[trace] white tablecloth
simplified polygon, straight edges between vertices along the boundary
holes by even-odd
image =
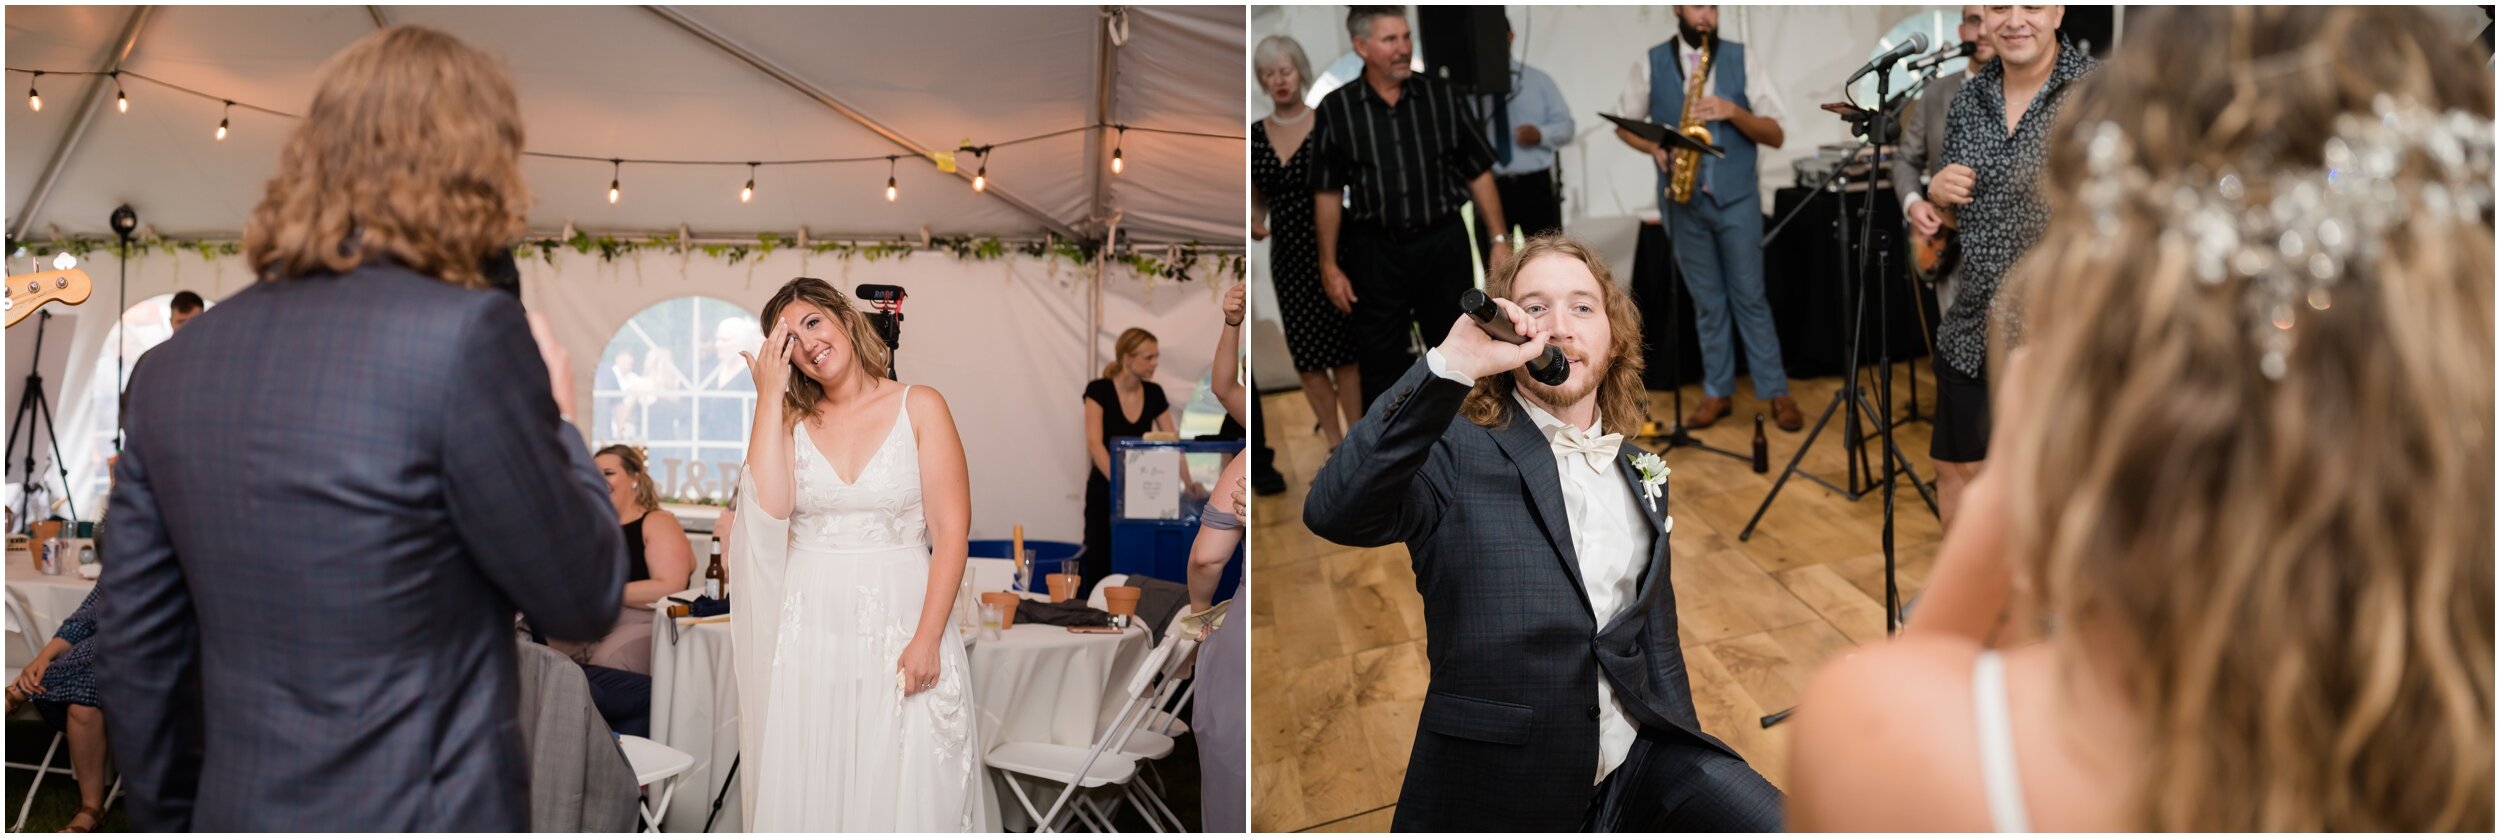
[[[1061,627],[1021,623],[994,640],[975,640],[969,653],[974,696],[978,709],[977,740],[985,750],[1006,742],[1045,742],[1081,746],[1090,744],[1097,729],[1118,712],[1124,680],[1151,647],[1150,635],[1140,627],[1119,635],[1071,633]],[[651,739],[694,755],[699,767],[686,775],[681,791],[662,820],[666,831],[699,831],[737,750],[737,694],[728,622],[680,623],[679,639],[671,645],[666,625],[654,627]],[[997,778],[984,768],[982,827],[987,831],[1019,827],[1025,819],[1010,803],[1002,807]],[[732,784],[712,832],[742,831],[737,788]]]
[[[57,576],[44,575],[33,568],[27,552],[10,550],[7,555],[6,582],[8,595],[25,607],[37,633],[31,639],[37,649],[52,638],[61,621],[76,610],[96,584],[67,571]],[[8,650],[9,678],[25,664],[17,647],[12,644]]]

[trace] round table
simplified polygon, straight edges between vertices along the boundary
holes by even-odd
[[[990,640],[967,633],[978,745],[983,752],[1009,742],[1039,742],[1087,746],[1101,726],[1116,715],[1125,697],[1122,684],[1151,648],[1150,634],[1136,626],[1120,634],[1076,634],[1058,626],[1019,624]],[[679,619],[674,643],[667,625],[655,625],[650,739],[694,755],[699,765],[684,775],[682,789],[661,819],[667,831],[700,831],[738,749],[738,690],[732,667],[733,648],[727,619]],[[1020,831],[1021,811],[1001,810],[999,777],[985,768],[981,822],[987,831]],[[736,786],[731,784],[712,832],[744,831]],[[655,610],[654,621],[670,619]]]
[[[6,583],[8,595],[24,608],[36,634],[31,638],[33,646],[39,648],[51,639],[62,621],[76,610],[96,585],[96,581],[82,578],[70,570],[58,575],[45,575],[34,569],[29,552],[13,550],[7,553]],[[7,653],[10,677],[29,661],[19,660],[20,652],[13,644]]]

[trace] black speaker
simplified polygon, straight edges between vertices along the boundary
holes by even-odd
[[[1418,6],[1418,48],[1426,60],[1426,73],[1471,93],[1497,95],[1510,93],[1507,29],[1503,6]]]
[[[2115,6],[2087,6],[2071,5],[2066,8],[2060,31],[2079,48],[2096,58],[2106,58],[2115,43],[2118,33]]]

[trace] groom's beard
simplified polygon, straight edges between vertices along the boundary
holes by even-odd
[[[1561,386],[1546,385],[1532,379],[1524,368],[1513,372],[1514,380],[1534,401],[1550,412],[1572,407],[1592,396],[1610,368],[1606,358],[1601,357],[1592,362],[1566,349],[1571,365],[1588,367],[1584,379],[1577,382],[1567,381]]]

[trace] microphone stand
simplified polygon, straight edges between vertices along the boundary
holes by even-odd
[[[1895,494],[1899,477],[1905,474],[1933,512],[1936,501],[1897,446],[1889,419],[1891,406],[1888,375],[1878,396],[1884,407],[1879,413],[1858,388],[1858,362],[1865,316],[1864,278],[1869,267],[1879,271],[1884,262],[1869,263],[1869,258],[1881,254],[1888,259],[1889,251],[1872,242],[1872,206],[1875,184],[1881,178],[1884,164],[1882,145],[1891,104],[1889,93],[1889,71],[1878,74],[1878,106],[1871,115],[1868,141],[1876,146],[1867,177],[1868,191],[1860,207],[1861,236],[1848,273],[1855,300],[1847,355],[1848,379],[1797,453],[1739,537],[1746,541],[1789,477],[1799,472],[1799,465],[1815,437],[1845,399],[1872,416],[1881,442],[1883,463],[1880,481],[1883,491],[1883,519],[1880,536],[1885,568],[1885,620],[1887,636],[1898,633],[1902,623],[1897,574]],[[1879,362],[1889,369],[1888,320],[1879,313]],[[1764,729],[1777,724],[1794,712],[1793,706],[1761,718]],[[1876,283],[1879,307],[1888,300],[1887,284]],[[1845,201],[1841,227],[1848,226]],[[1857,416],[1854,409],[1848,418],[1853,428]],[[1857,467],[1857,458],[1851,457],[1852,468]]]

